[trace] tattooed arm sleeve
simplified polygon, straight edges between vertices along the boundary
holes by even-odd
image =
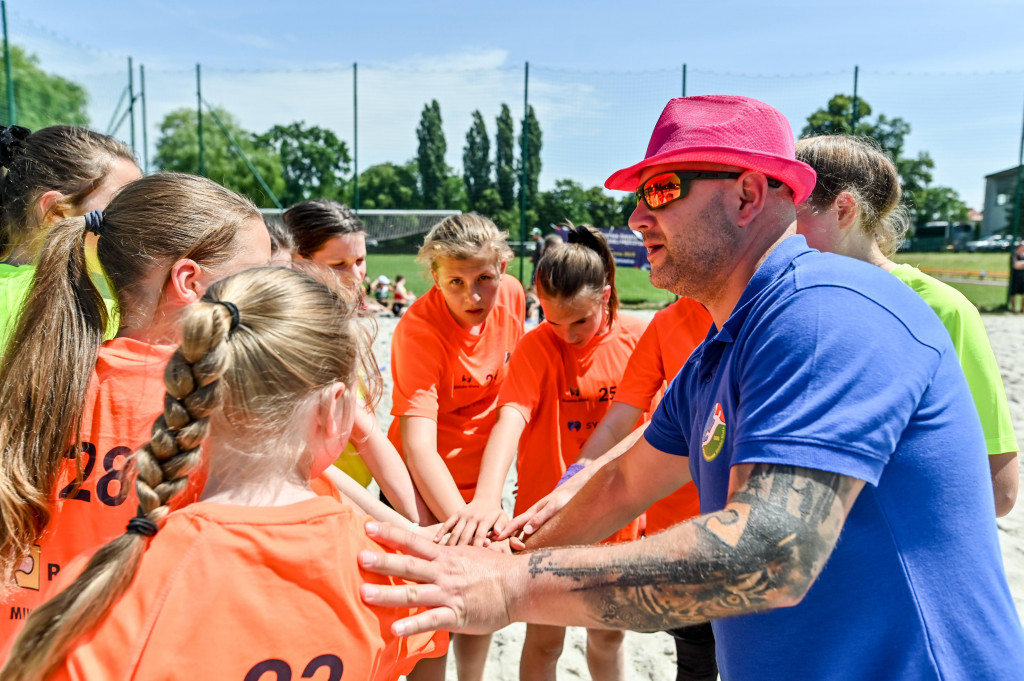
[[[741,464],[732,468],[729,503],[723,510],[701,516],[641,542],[614,546],[537,552],[530,554],[526,589],[554,597],[569,594],[565,609],[546,598],[524,600],[523,607],[562,612],[560,617],[583,621],[564,622],[594,627],[658,630],[796,604],[801,600],[831,554],[846,517],[864,483],[854,478],[806,468],[768,464]],[[523,611],[515,618],[539,622],[550,618]]]

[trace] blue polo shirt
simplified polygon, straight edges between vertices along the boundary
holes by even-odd
[[[933,311],[913,291],[879,267],[809,249],[801,235],[783,240],[755,273],[729,319],[697,348],[671,385],[645,434],[650,444],[667,453],[687,456],[705,514],[725,507],[732,464],[769,463],[826,470],[866,481],[850,513],[832,555],[800,605],[713,622],[722,677],[730,681],[928,679],[947,681],[1024,678],[1024,635],[1006,582],[998,542],[990,475],[981,426],[948,334]]]

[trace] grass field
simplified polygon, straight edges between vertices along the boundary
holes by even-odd
[[[414,255],[378,254],[370,253],[367,258],[368,268],[367,273],[372,281],[382,274],[393,280],[397,274],[403,274],[407,277],[406,287],[419,296],[433,284],[428,272],[414,261]],[[677,299],[674,295],[650,285],[648,271],[629,268],[617,269],[617,288],[622,304],[634,307],[661,307]],[[520,259],[516,258],[509,262],[506,272],[519,278],[520,272]],[[523,280],[528,284],[532,274],[532,263],[526,258],[523,269]]]
[[[908,263],[918,268],[931,269],[980,271],[1009,273],[1009,253],[899,253],[893,259],[899,263]],[[617,288],[623,304],[632,307],[650,307],[659,308],[675,300],[675,296],[650,285],[648,271],[627,268],[617,269]],[[433,284],[429,274],[415,262],[413,255],[377,254],[368,255],[368,274],[373,281],[382,273],[393,280],[398,273],[407,276],[407,288],[417,295],[424,293]],[[1007,290],[1002,286],[954,283],[950,283],[983,311],[995,311],[1005,307]],[[514,276],[520,277],[520,260],[516,258],[509,262],[507,271]],[[523,268],[523,279],[528,283],[532,272],[532,266],[527,258]]]

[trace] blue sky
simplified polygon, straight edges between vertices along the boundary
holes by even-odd
[[[204,64],[204,93],[212,103],[225,105],[253,131],[299,119],[335,128],[343,138],[351,138],[351,63],[360,62],[360,168],[384,160],[402,162],[415,154],[415,124],[425,100],[438,95],[445,118],[450,164],[458,167],[471,109],[481,108],[490,125],[501,101],[509,101],[517,118],[522,113],[522,64],[531,62],[531,95],[546,135],[542,186],[569,175],[589,185],[642,157],[650,130],[665,99],[678,94],[676,69],[687,63],[690,94],[701,87],[756,96],[782,108],[798,133],[807,114],[835,92],[851,89],[853,65],[861,67],[861,93],[879,112],[911,121],[910,152],[926,148],[937,161],[936,183],[954,186],[975,207],[980,207],[984,175],[1016,164],[1024,102],[1024,2],[1009,0],[822,3],[745,1],[705,3],[541,2],[319,2],[112,0],[96,2],[9,0],[7,8],[12,40],[37,53],[44,68],[83,82],[91,92],[90,112],[96,128],[105,128],[122,87],[127,55],[146,65],[151,146],[159,118],[170,109],[194,103],[194,64]]]

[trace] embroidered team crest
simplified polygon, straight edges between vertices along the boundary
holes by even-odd
[[[716,403],[714,410],[709,416],[706,422],[701,444],[703,457],[708,462],[713,461],[721,452],[724,442],[726,431],[726,425],[723,412],[720,403]]]

